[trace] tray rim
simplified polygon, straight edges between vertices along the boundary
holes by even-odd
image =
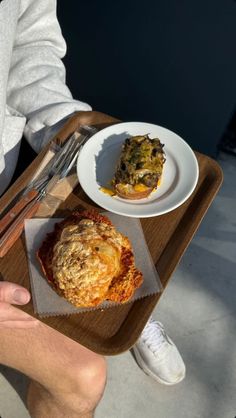
[[[158,260],[155,264],[159,274],[163,287],[163,291],[155,295],[147,296],[141,300],[134,301],[130,304],[130,308],[126,317],[118,331],[112,336],[104,341],[103,347],[99,346],[96,341],[91,344],[82,342],[77,339],[76,340],[91,350],[103,355],[115,355],[121,353],[130,349],[137,339],[153,310],[168,284],[172,274],[190,243],[193,236],[197,230],[202,220],[219,189],[223,180],[223,173],[221,168],[217,162],[210,157],[195,151],[197,157],[200,170],[202,165],[199,161],[203,159],[212,170],[209,170],[209,177],[211,177],[211,192],[204,201],[197,214],[197,220],[188,231],[188,240],[187,245],[183,245],[178,249],[177,262],[167,266],[165,271],[167,253],[171,252],[169,241],[163,250]],[[44,149],[36,158],[5,194],[0,199],[0,209],[2,212],[12,198],[19,190],[19,186],[23,187],[27,182],[30,172],[34,170],[40,162],[47,149]],[[112,124],[120,122],[120,121],[107,115],[97,112],[90,112],[98,122],[101,120],[103,124]],[[142,303],[143,307],[143,314],[142,321],[134,327],[132,320],[136,306]],[[68,131],[73,124],[77,123],[79,112],[70,118],[57,135],[63,135],[63,132]],[[61,327],[56,320],[53,326],[51,321],[47,318],[39,318],[40,321],[59,331]],[[122,341],[122,337],[126,328],[133,327],[132,339]],[[21,310],[29,311],[29,307],[22,306]],[[71,337],[70,333],[61,332],[74,340],[75,338]],[[199,173],[199,181],[202,179]],[[193,198],[195,195],[196,189],[193,193]],[[117,309],[115,307],[108,309]],[[148,309],[144,310],[147,305]],[[31,312],[30,314],[36,316]]]

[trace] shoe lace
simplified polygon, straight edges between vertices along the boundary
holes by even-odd
[[[151,318],[144,329],[142,333],[142,338],[143,342],[147,345],[154,354],[158,354],[158,352],[160,352],[162,347],[167,344],[171,344],[172,346],[172,343],[169,338],[164,329],[163,325],[159,322]]]

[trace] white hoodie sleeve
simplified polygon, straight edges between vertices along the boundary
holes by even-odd
[[[64,56],[66,52],[66,47],[56,15],[56,0],[22,0],[20,13],[17,26],[8,83],[7,96],[7,102],[10,106],[23,114],[27,118],[27,122],[24,133],[33,148],[38,152],[45,143],[54,132],[54,124],[57,131],[60,126],[60,121],[64,118],[78,110],[92,110],[88,104],[73,99],[69,90],[65,83],[65,69],[61,60]]]

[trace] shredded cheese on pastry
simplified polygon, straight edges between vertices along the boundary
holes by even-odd
[[[52,233],[50,238],[46,239],[38,253],[44,272],[55,289],[74,305],[80,307],[96,306],[105,300],[113,300],[119,302],[127,301],[132,295],[137,287],[141,286],[142,280],[142,274],[135,267],[133,254],[131,249],[131,245],[127,237],[118,232],[110,222],[102,222],[107,218],[99,216],[99,218],[91,219],[93,216],[89,218],[77,218],[72,216],[71,221],[66,222],[54,240],[52,248],[47,248],[52,237]],[[51,257],[46,253],[47,249],[51,252]]]

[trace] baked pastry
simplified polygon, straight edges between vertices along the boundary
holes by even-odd
[[[152,191],[159,186],[165,160],[165,155],[163,149],[164,146],[157,137],[152,139],[147,135],[142,136],[134,136],[126,139],[123,145],[122,150],[115,174],[114,178],[112,182],[117,195],[126,199],[141,199],[149,196]]]
[[[109,219],[95,211],[84,211],[82,212],[73,212],[71,216],[56,224],[54,231],[48,234],[38,251],[37,256],[41,264],[44,275],[56,292],[77,307],[91,307],[99,305],[105,300],[123,303],[129,300],[143,281],[142,273],[135,266],[133,253],[129,239],[117,231]]]

